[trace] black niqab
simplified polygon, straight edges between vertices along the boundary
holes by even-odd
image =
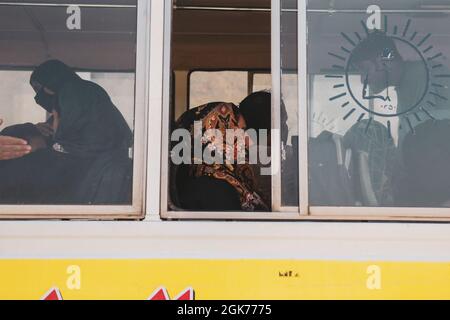
[[[83,80],[69,67],[60,61],[50,60],[37,67],[31,77],[30,82],[37,82],[55,93],[55,102],[59,116],[59,124],[49,148],[41,150],[19,159],[0,163],[0,199],[0,203],[49,204],[128,204],[131,200],[132,172],[132,161],[129,157],[129,149],[132,144],[132,133],[125,120],[104,89],[92,82]]]

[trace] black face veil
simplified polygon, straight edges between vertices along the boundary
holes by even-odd
[[[35,99],[36,103],[42,107],[48,112],[52,112],[54,108],[57,109],[57,96],[61,89],[68,83],[81,78],[68,66],[59,60],[50,60],[38,66],[31,75],[30,83],[35,82],[47,88],[56,93],[55,95],[51,95],[45,92],[43,88],[37,92]]]

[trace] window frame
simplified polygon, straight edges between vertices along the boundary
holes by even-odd
[[[168,123],[166,119],[170,97],[170,73],[166,72],[170,67],[170,53],[172,5],[160,0],[149,1],[145,0],[138,0],[137,33],[135,114],[144,116],[135,118],[135,140],[134,157],[133,206],[76,206],[4,205],[0,206],[0,220],[21,219],[80,219],[84,220],[141,219],[145,217],[145,221],[158,221],[162,219],[199,220],[258,220],[281,221],[343,221],[450,222],[450,208],[381,208],[359,207],[309,207],[308,187],[308,141],[307,137],[309,124],[308,119],[309,90],[307,68],[307,13],[305,1],[298,0],[298,21],[299,101],[298,108],[300,120],[299,125],[299,132],[302,137],[299,141],[299,175],[300,203],[299,212],[286,212],[278,211],[267,213],[221,212],[172,212],[167,210],[167,186],[168,168],[165,164],[168,158]],[[274,107],[280,100],[281,96],[279,82],[280,77],[275,77],[274,70],[280,72],[280,57],[272,56],[272,91],[278,87],[278,92],[273,93]],[[279,28],[281,15],[273,14],[277,9],[281,12],[279,1],[272,0],[272,41],[279,43],[280,32]],[[148,126],[149,122],[157,125]],[[137,182],[139,191],[135,188]]]
[[[450,209],[442,208],[381,208],[359,207],[325,207],[310,206],[309,199],[308,143],[309,111],[309,77],[307,71],[308,64],[307,51],[308,32],[307,17],[307,3],[302,0],[298,0],[298,83],[299,101],[298,105],[299,123],[299,204],[298,212],[284,212],[284,209],[293,209],[280,207],[270,213],[224,212],[169,211],[168,207],[168,167],[166,163],[168,159],[169,138],[168,125],[168,113],[169,102],[167,98],[163,100],[162,104],[165,111],[163,116],[162,169],[161,181],[160,218],[170,220],[244,220],[291,221],[372,221],[417,222],[450,222]],[[273,108],[279,108],[281,99],[281,60],[280,51],[273,48],[280,48],[281,7],[279,1],[272,0],[272,90]],[[172,12],[172,3],[165,5],[165,16],[166,21],[165,28],[164,57],[170,57],[171,26]],[[165,60],[163,74],[169,74],[170,68],[170,61]],[[164,92],[170,92],[167,78],[164,82]],[[274,191],[281,192],[281,188],[273,187]],[[275,123],[278,119],[272,119]]]
[[[151,1],[145,0],[137,0],[136,9],[136,18],[137,22],[136,29],[136,49],[135,98],[134,141],[133,149],[133,196],[131,205],[51,205],[0,205],[0,220],[23,219],[37,220],[50,219],[76,219],[99,220],[110,220],[114,219],[133,220],[145,218],[145,205],[144,201],[145,191],[145,160],[146,151],[145,149],[147,138],[145,133],[147,124],[147,117],[137,117],[136,115],[143,114],[147,114],[148,106],[148,80],[148,52],[149,48],[147,44],[150,38],[150,34],[149,23],[151,15]],[[67,5],[61,4],[35,3],[18,2],[15,6],[56,6],[67,7]],[[130,7],[130,5],[112,5],[110,6],[119,9],[123,7]],[[86,5],[91,8],[94,5]],[[100,8],[106,5],[99,5]],[[80,3],[80,7],[85,6]]]
[[[363,221],[411,221],[422,222],[426,221],[431,222],[450,222],[450,208],[429,208],[407,207],[344,207],[322,206],[310,206],[308,192],[309,187],[308,178],[308,156],[307,158],[308,142],[300,138],[302,145],[298,146],[300,150],[306,150],[305,154],[300,153],[300,170],[302,174],[300,176],[301,201],[302,208],[306,206],[308,214],[311,218],[318,219],[322,219]],[[302,109],[299,105],[302,122],[299,130],[302,135],[308,137],[309,117],[309,79],[307,58],[308,32],[308,23],[307,19],[308,15],[307,2],[299,0],[299,67],[302,71],[300,94],[300,105],[306,106]],[[317,12],[317,10],[311,10],[311,12]],[[303,12],[300,12],[300,7]]]
[[[169,198],[169,141],[170,137],[169,133],[170,97],[170,68],[173,0],[165,2],[164,11],[164,16],[166,20],[164,24],[164,47],[163,96],[162,106],[163,110],[162,133],[162,163],[160,180],[161,186],[161,196],[159,201],[160,209],[160,217],[163,219],[188,220],[186,219],[197,220],[288,220],[295,220],[299,219],[299,212],[292,211],[286,212],[289,208],[281,208],[281,192],[273,192],[280,195],[279,200],[280,204],[274,205],[275,211],[266,213],[262,212],[205,212],[183,211],[173,211],[169,210],[168,202]],[[280,109],[281,93],[280,87],[281,83],[281,78],[276,76],[281,74],[281,44],[280,40],[281,24],[281,9],[279,0],[272,0],[271,16],[272,22],[272,68],[271,72],[272,80],[272,107],[275,111]],[[276,157],[272,156],[272,164],[274,161],[281,161],[281,153]],[[273,183],[272,191],[276,189],[276,182]],[[279,111],[273,113],[279,115],[273,118],[280,118]],[[281,178],[280,174],[272,180],[277,180]],[[277,141],[278,137],[272,137],[272,141]],[[277,12],[280,14],[273,14]]]

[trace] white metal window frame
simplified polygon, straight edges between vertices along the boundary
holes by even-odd
[[[150,28],[151,2],[147,0],[137,0],[137,37],[135,89],[135,124],[133,166],[133,194],[132,205],[101,205],[97,206],[83,205],[0,205],[0,219],[103,219],[107,220],[112,219],[139,219],[145,216],[144,204],[145,180],[145,163],[146,129],[147,117],[137,115],[147,115],[148,103],[148,77],[149,58]],[[42,6],[46,7],[67,6],[67,4],[58,4],[43,1],[39,3],[23,3],[1,2],[2,5],[13,6],[21,5],[28,6]],[[117,9],[135,7],[128,5],[107,5],[90,3],[92,4],[79,4],[80,7],[99,8],[112,7]]]
[[[281,174],[278,173],[273,176],[273,212],[205,212],[173,211],[169,210],[168,202],[169,184],[169,138],[170,86],[170,69],[172,18],[173,1],[168,1],[165,3],[164,14],[165,19],[164,26],[164,69],[163,74],[164,82],[163,95],[162,162],[161,160],[162,167],[160,179],[161,183],[161,191],[159,200],[162,219],[217,220],[295,220],[299,218],[298,208],[294,208],[295,211],[291,211],[292,208],[285,208],[281,207]],[[279,128],[279,115],[281,96],[280,82],[281,68],[281,44],[280,40],[281,26],[281,8],[279,0],[272,0],[272,91],[272,97],[273,101],[272,105],[274,112],[273,122],[274,128]],[[272,168],[279,167],[281,154],[272,155]],[[279,137],[273,136],[271,141],[278,141],[278,144],[271,147],[275,150],[280,150],[279,145]]]
[[[304,139],[300,139],[302,144],[299,149],[304,151],[306,150],[305,154],[300,153],[300,177],[301,199],[302,210],[307,210],[310,216],[316,218],[338,219],[349,220],[377,220],[400,221],[404,220],[427,221],[450,221],[450,208],[424,208],[392,207],[327,207],[309,206],[308,187],[308,158],[307,154],[308,146],[308,142]],[[299,90],[300,98],[300,109],[299,113],[304,120],[301,123],[300,130],[302,137],[308,137],[308,127],[309,93],[309,86],[308,81],[309,77],[307,60],[308,30],[307,20],[308,8],[307,10],[308,0],[298,0],[299,8],[299,65],[301,76],[300,78],[302,83]]]
[[[160,221],[160,194],[162,129],[163,57],[164,32],[160,29],[164,21],[164,0],[151,0],[151,24],[152,36],[146,46],[150,53],[146,60],[147,79],[146,96],[150,102],[150,111],[144,116],[153,120],[146,130],[149,145],[147,169],[146,220],[137,222],[71,221],[0,221],[0,259],[197,259],[282,259],[340,261],[426,261],[447,262],[450,258],[450,224],[422,223],[385,223],[303,222],[299,223],[281,222],[239,222],[227,223],[207,221],[188,221],[184,222]],[[309,217],[310,220],[321,219],[325,217]],[[145,13],[150,17],[150,10]]]
[[[281,178],[279,173],[274,175],[272,191],[273,195],[273,213],[218,212],[204,212],[170,211],[168,207],[168,164],[167,166],[169,134],[168,125],[169,113],[170,59],[170,47],[172,8],[171,3],[167,2],[165,7],[164,50],[164,63],[163,132],[160,212],[163,219],[201,219],[224,220],[228,219],[245,220],[326,220],[375,221],[450,221],[450,209],[442,208],[393,208],[381,207],[377,208],[363,207],[326,207],[310,206],[309,201],[308,143],[308,124],[309,96],[307,46],[308,41],[307,8],[307,0],[298,0],[298,87],[299,97],[298,101],[299,127],[299,208],[282,208],[281,203]],[[280,110],[281,92],[281,38],[281,6],[279,0],[272,0],[272,105],[274,110]],[[274,128],[279,128],[279,112],[274,112],[273,123]],[[272,154],[272,164],[280,163],[280,154]],[[272,141],[278,141],[279,137],[272,137]]]

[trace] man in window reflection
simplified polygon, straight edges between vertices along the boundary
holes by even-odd
[[[413,131],[416,126],[427,120],[433,120],[450,119],[450,110],[447,97],[450,93],[448,80],[439,80],[439,84],[432,85],[432,81],[427,81],[438,72],[442,74],[446,72],[433,70],[429,76],[427,67],[418,54],[414,61],[405,60],[395,40],[380,31],[374,31],[353,50],[352,57],[352,62],[357,71],[361,73],[361,82],[363,86],[362,99],[366,101],[379,102],[383,104],[395,104],[392,100],[392,87],[397,92],[397,105],[393,107],[398,115],[404,115],[409,111],[413,112],[408,116],[400,116],[399,142],[401,146],[407,134]],[[426,100],[422,99],[428,88],[433,93],[425,96]],[[414,51],[409,49],[411,56]]]
[[[357,46],[352,55],[353,64],[361,73],[361,82],[364,86],[362,95],[363,99],[381,102],[387,104],[393,103],[391,91],[393,87],[397,94],[397,100],[396,113],[400,115],[398,128],[390,128],[393,132],[398,130],[398,157],[396,167],[389,175],[394,176],[395,192],[395,204],[399,206],[428,207],[436,207],[447,206],[450,199],[450,107],[448,100],[450,84],[446,78],[428,82],[429,78],[433,80],[436,72],[443,74],[448,73],[443,66],[439,71],[433,69],[429,74],[425,63],[418,58],[414,61],[407,61],[402,55],[395,41],[380,31],[375,31]],[[377,163],[371,163],[370,171],[379,172],[378,167],[390,167],[383,163],[388,159],[378,159]],[[382,141],[374,141],[375,149],[371,152],[385,152],[389,146],[383,147]],[[425,101],[423,97],[428,88],[434,94],[427,94]]]
[[[30,83],[36,93],[35,102],[52,115],[46,123],[35,125],[29,123],[10,127],[3,130],[2,135],[14,137],[27,142],[28,153],[21,157],[0,162],[0,186],[1,202],[9,204],[23,203],[28,204],[126,204],[131,196],[131,186],[129,182],[131,175],[131,162],[128,155],[131,144],[131,131],[122,116],[105,91],[95,83],[83,80],[69,67],[59,60],[50,60],[37,67],[31,76]]]

